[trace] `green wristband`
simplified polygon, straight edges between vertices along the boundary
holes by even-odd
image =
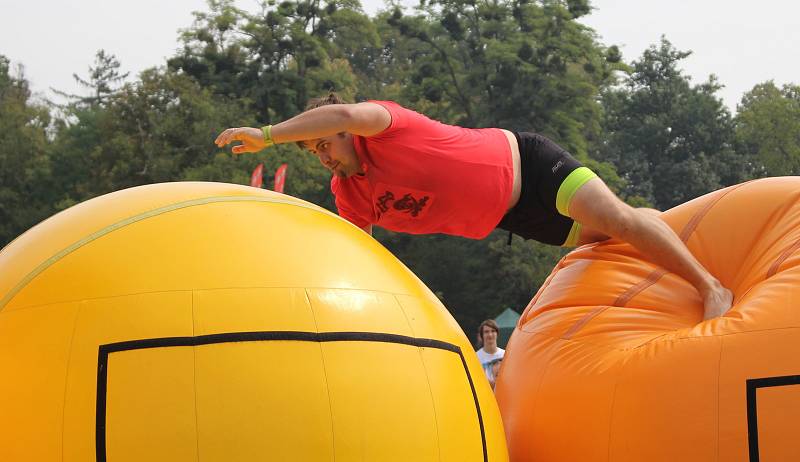
[[[261,128],[264,137],[264,141],[267,147],[271,146],[275,144],[273,140],[272,141],[271,133],[272,125],[266,125]]]

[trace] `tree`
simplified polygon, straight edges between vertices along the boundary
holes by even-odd
[[[52,186],[51,167],[48,155],[48,144],[46,130],[50,123],[50,117],[46,107],[31,101],[31,94],[28,83],[20,67],[16,76],[12,75],[9,60],[0,54],[0,248],[30,227],[48,216],[51,212],[49,192]]]
[[[364,48],[377,47],[377,36],[369,19],[360,12],[360,5],[357,1],[341,0],[322,2],[318,0],[265,2],[260,13],[249,14],[234,7],[232,0],[210,0],[210,13],[195,12],[196,24],[181,35],[184,46],[180,53],[168,61],[170,69],[183,72],[197,79],[202,86],[211,88],[218,95],[239,99],[245,111],[256,114],[258,120],[264,124],[289,118],[302,110],[309,98],[333,89],[347,97],[355,96],[356,79],[349,58],[357,62],[364,61],[360,53]]]
[[[69,118],[75,122],[66,122],[57,133],[55,160],[63,167],[61,171],[63,192],[58,206],[62,208],[104,193],[144,184],[179,180],[185,170],[210,162],[217,150],[212,142],[218,127],[253,122],[238,113],[238,108],[234,103],[215,97],[187,76],[155,69],[143,71],[140,81],[127,85],[108,99],[103,106],[75,107]]]
[[[208,0],[208,12],[201,11],[193,12],[195,19],[193,26],[182,31],[180,38],[182,49],[166,62],[170,70],[183,73],[193,78],[202,86],[221,96],[241,98],[246,96],[247,89],[253,82],[253,77],[248,68],[249,57],[248,52],[241,44],[241,35],[238,31],[246,17],[245,13],[234,6],[234,0]],[[250,101],[243,101],[246,107]]]
[[[551,138],[584,160],[589,140],[598,134],[599,107],[595,97],[600,88],[613,82],[613,70],[620,68],[618,53],[598,45],[591,30],[576,20],[588,11],[587,2],[435,0],[420,6],[421,15],[405,16],[397,9],[383,18],[409,42],[404,53],[412,68],[402,83],[407,100],[439,120],[473,127],[502,127],[514,130],[534,130]]]
[[[622,195],[638,205],[651,204],[661,209],[666,209],[723,186],[742,181],[746,164],[733,150],[733,127],[731,115],[715,93],[721,88],[713,75],[706,83],[693,86],[677,65],[691,53],[677,50],[663,37],[661,43],[646,50],[640,60],[633,62],[633,70],[622,87],[604,91],[603,102],[605,109],[603,125],[607,140],[598,146],[595,157],[613,163],[625,182]]]
[[[751,161],[759,176],[800,175],[800,86],[791,84],[778,88],[771,80],[756,86],[744,96],[738,108],[735,124],[736,144],[737,150]]]
[[[54,92],[68,99],[74,105],[85,107],[89,107],[100,106],[106,103],[111,96],[120,88],[122,84],[129,74],[125,73],[123,74],[119,71],[121,64],[113,54],[108,54],[102,49],[96,52],[94,66],[89,66],[89,77],[85,79],[73,73],[73,77],[78,84],[92,93],[88,96],[69,94],[53,88]]]
[[[142,72],[139,81],[126,85],[101,107],[76,108],[69,118],[75,122],[64,124],[58,132],[53,159],[60,165],[61,195],[56,205],[60,209],[101,194],[144,184],[185,180],[212,181],[247,184],[251,170],[260,162],[265,162],[267,169],[274,169],[282,162],[289,162],[291,171],[286,192],[324,204],[326,199],[321,197],[325,182],[325,169],[309,156],[302,156],[296,146],[286,145],[255,156],[232,156],[216,147],[212,141],[224,127],[256,124],[253,116],[242,113],[238,102],[216,95],[209,89],[203,89],[192,77],[168,70],[150,69]]]

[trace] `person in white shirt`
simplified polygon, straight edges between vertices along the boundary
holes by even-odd
[[[500,329],[494,320],[489,319],[481,323],[478,330],[478,339],[482,346],[476,353],[478,358],[489,381],[492,388],[494,388],[500,363],[504,356],[505,351],[497,346],[497,337]]]

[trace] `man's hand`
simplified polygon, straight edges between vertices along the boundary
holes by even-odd
[[[233,146],[232,150],[232,154],[252,153],[260,151],[268,146],[264,139],[264,135],[261,129],[248,127],[241,127],[239,128],[230,128],[224,131],[216,138],[215,143],[218,147],[222,147],[234,141],[241,141],[242,144]]]

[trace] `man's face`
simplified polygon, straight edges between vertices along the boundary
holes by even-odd
[[[484,346],[495,347],[497,344],[497,332],[489,326],[483,326],[481,334]]]
[[[352,135],[345,133],[338,134],[303,142],[306,149],[316,156],[324,166],[335,175],[339,177],[348,177],[361,172],[361,166],[353,144]]]

